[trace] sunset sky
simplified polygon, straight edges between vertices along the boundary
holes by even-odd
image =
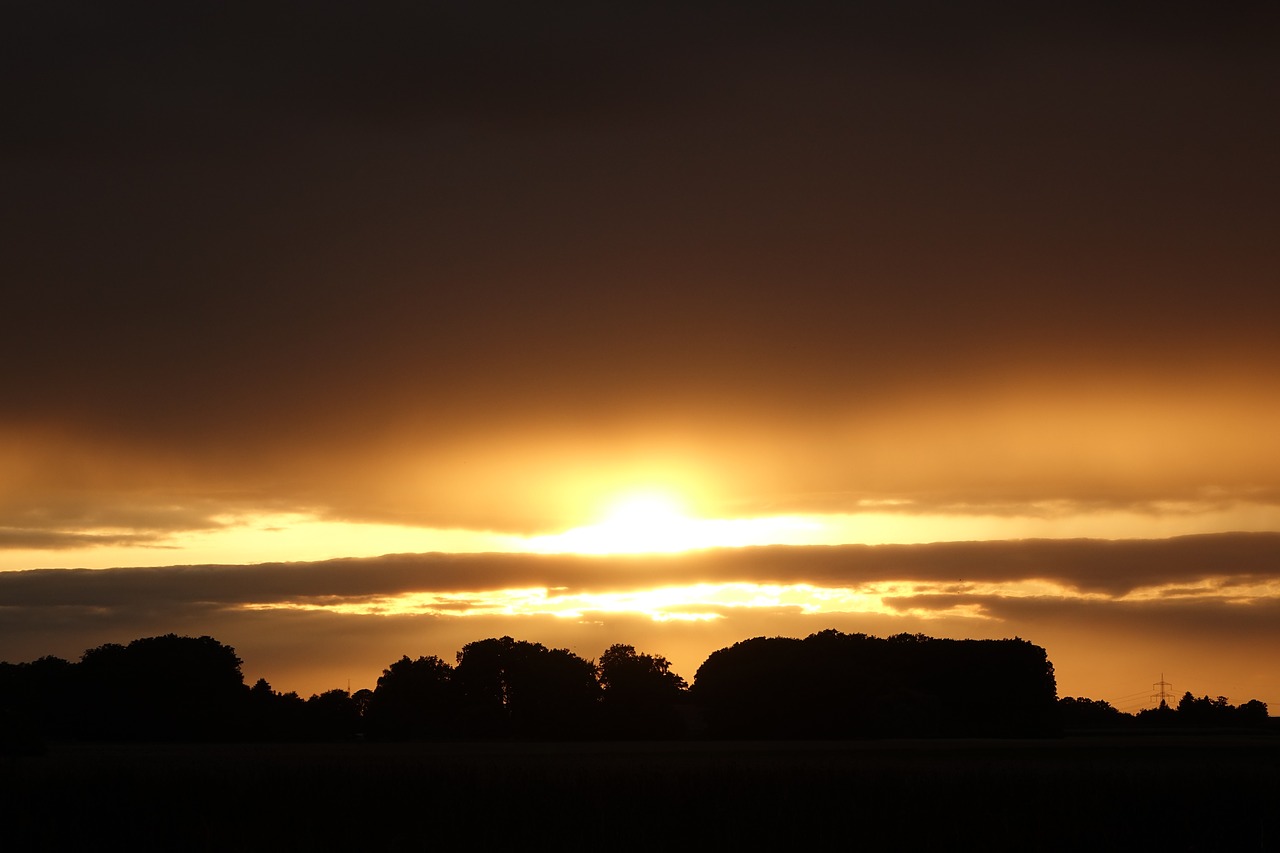
[[[668,657],[688,681],[709,652],[750,636],[840,631],[1024,638],[1047,648],[1060,691],[1141,708],[1162,674],[1175,690],[1280,703],[1280,12],[1274,4],[842,2],[117,2],[21,0],[0,5],[0,242],[0,660],[19,661],[162,633],[210,634],[239,650],[247,677],[303,693],[368,686],[401,654],[451,657],[467,641],[506,634],[594,657],[616,641]]]

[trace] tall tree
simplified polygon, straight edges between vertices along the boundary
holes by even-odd
[[[364,714],[366,726],[370,736],[395,739],[435,739],[449,736],[453,731],[458,709],[458,693],[454,680],[454,668],[437,656],[428,656],[415,659],[404,656],[383,671],[371,696]]]
[[[676,705],[684,698],[687,685],[682,677],[670,671],[670,663],[664,657],[639,653],[630,645],[614,644],[601,655],[598,665],[602,690],[603,733],[608,737],[631,738],[672,737],[683,733],[683,720]]]
[[[468,734],[484,736],[550,737],[581,737],[589,730],[600,688],[594,664],[565,649],[549,649],[541,644],[515,640],[505,636],[468,643],[458,654],[455,679],[459,689]]]
[[[669,661],[664,657],[639,653],[632,645],[616,644],[611,646],[601,655],[598,665],[604,701],[608,703],[647,704],[673,701],[678,699],[687,686],[683,678],[671,671]]]
[[[109,644],[85,651],[78,668],[83,730],[87,735],[112,739],[182,740],[217,739],[234,735],[247,697],[240,660],[233,649],[206,635],[196,638],[171,634],[135,640],[127,645]]]

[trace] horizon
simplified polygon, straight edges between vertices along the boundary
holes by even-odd
[[[1038,540],[866,546],[755,546],[644,554],[444,553],[402,554],[308,562],[0,572],[0,605],[28,601],[34,618],[10,625],[10,647],[24,649],[11,663],[51,654],[73,660],[90,647],[154,634],[210,635],[238,650],[248,684],[264,677],[275,689],[307,695],[341,687],[372,688],[384,668],[401,657],[437,656],[448,662],[466,642],[503,635],[562,648],[590,661],[615,642],[670,659],[673,671],[693,684],[698,666],[713,652],[754,636],[805,636],[828,628],[880,637],[903,633],[958,639],[1023,638],[1047,650],[1061,695],[1103,700],[1128,713],[1156,704],[1143,684],[1171,677],[1174,691],[1276,703],[1274,672],[1230,669],[1217,656],[1227,644],[1249,645],[1280,631],[1275,602],[1251,578],[1280,557],[1280,534],[1227,533],[1154,540]],[[1076,620],[1132,636],[1124,646],[1079,641]],[[1232,559],[1243,575],[1202,584],[1203,566]],[[1035,580],[1018,577],[1027,561],[1044,567]]]

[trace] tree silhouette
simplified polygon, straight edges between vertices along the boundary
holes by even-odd
[[[549,649],[541,644],[515,640],[505,636],[468,643],[458,654],[454,678],[460,693],[465,733],[476,736],[557,737],[580,737],[588,730],[600,689],[594,664],[564,649]]]
[[[61,658],[46,656],[31,662],[15,664],[0,663],[0,707],[8,716],[11,725],[44,737],[60,737],[71,733],[76,724],[76,678],[75,665]]]
[[[1176,708],[1176,725],[1201,728],[1242,727],[1265,726],[1267,718],[1267,705],[1259,700],[1251,700],[1238,707],[1231,705],[1226,696],[1197,698],[1188,690],[1181,698]]]
[[[296,692],[282,693],[275,691],[265,679],[259,678],[248,691],[245,703],[245,736],[251,740],[284,741],[298,740],[303,736],[305,704]]]
[[[670,663],[664,657],[638,653],[632,645],[616,644],[611,646],[601,655],[598,664],[604,702],[615,704],[646,704],[670,702],[678,699],[687,686],[683,678],[670,671]]]
[[[76,690],[75,665],[61,658],[46,656],[31,662],[15,664],[0,662],[0,753],[38,753],[42,751],[46,740],[73,736],[77,731],[78,696]]]
[[[796,734],[796,690],[812,684],[807,673],[800,639],[755,637],[712,653],[697,671],[692,691],[695,700],[703,706],[711,732],[722,737],[783,737]],[[805,697],[801,703],[813,706]]]
[[[367,688],[363,688],[352,693],[352,699],[356,705],[357,712],[362,721],[367,718],[374,691]]]
[[[346,740],[353,739],[359,730],[361,721],[357,703],[345,689],[333,689],[311,697],[305,702],[303,719],[304,725],[303,738],[309,740]]]
[[[687,685],[683,678],[670,671],[670,663],[663,657],[637,653],[633,645],[615,644],[607,649],[599,659],[598,668],[602,692],[602,731],[607,737],[625,738],[673,737],[683,733],[683,720],[676,705],[684,698]]]
[[[1115,708],[1109,702],[1081,697],[1063,697],[1057,702],[1061,724],[1064,729],[1098,729],[1119,727],[1132,722],[1132,718]]]
[[[712,733],[724,737],[806,737],[1031,735],[1056,729],[1056,686],[1052,668],[1043,649],[1020,639],[991,641],[943,640],[905,633],[884,639],[824,630],[803,640],[757,637],[713,653],[697,672],[692,694],[705,710]]]
[[[233,649],[207,636],[195,638],[169,634],[135,640],[127,646],[107,644],[85,652],[77,669],[82,712],[80,730],[89,736],[107,739],[190,740],[217,739],[233,735],[245,693],[240,660]]]
[[[457,689],[453,682],[454,668],[436,656],[420,657],[415,660],[404,656],[383,671],[372,694],[368,696],[364,719],[367,732],[373,737],[391,739],[437,739],[452,734],[458,712]]]
[[[278,693],[263,679],[246,688],[234,649],[208,637],[159,636],[88,649],[76,664],[52,656],[21,664],[0,663],[0,717],[6,730],[0,751],[22,750],[47,738],[114,740],[200,740],[238,738],[265,740],[347,739],[362,731],[384,739],[435,739],[461,737],[571,738],[658,738],[684,735],[686,718],[701,713],[712,736],[743,738],[804,738],[1040,735],[1058,730],[1131,724],[1189,730],[1224,727],[1262,728],[1269,724],[1267,704],[1253,699],[1236,708],[1225,698],[1183,694],[1175,709],[1165,704],[1130,717],[1102,701],[1069,697],[1057,700],[1053,668],[1043,649],[1023,640],[947,640],[906,633],[883,638],[826,630],[802,639],[755,637],[712,653],[699,669],[692,691],[663,658],[620,643],[606,648],[597,665],[565,650],[505,637],[471,642],[458,651],[456,668],[437,657],[401,658],[384,670],[375,690],[328,690],[304,700],[294,692]]]
[[[1236,710],[1236,717],[1240,725],[1248,727],[1259,727],[1268,725],[1268,707],[1266,703],[1256,699],[1252,699],[1239,706]]]
[[[1177,724],[1177,713],[1162,699],[1157,707],[1139,710],[1135,717],[1138,723],[1144,727],[1168,728]]]

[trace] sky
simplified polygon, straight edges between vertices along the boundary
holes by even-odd
[[[615,641],[668,657],[688,681],[709,652],[756,635],[803,636],[818,630],[1025,638],[1047,648],[1061,692],[1140,708],[1162,676],[1180,692],[1280,703],[1280,223],[1279,12],[1270,4],[759,2],[118,2],[8,0],[0,6],[0,196],[0,660],[27,660],[160,633],[210,634],[238,649],[247,675],[299,693],[369,685],[401,654],[451,656],[467,641],[506,634],[596,657]]]

